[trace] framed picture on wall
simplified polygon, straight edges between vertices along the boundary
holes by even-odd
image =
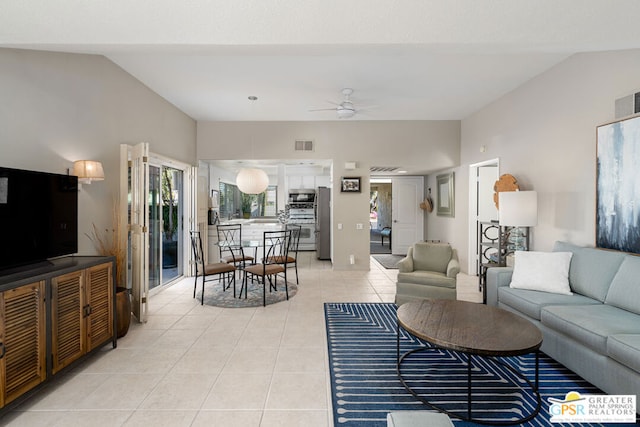
[[[634,253],[640,253],[640,213],[637,205],[640,186],[640,170],[637,166],[637,160],[640,156],[640,115],[630,118],[603,125],[597,127],[596,185],[596,247]]]
[[[439,175],[437,177],[437,216],[443,216],[454,217],[455,210],[454,209],[454,199],[455,201],[454,192],[455,188],[454,183],[454,174],[452,171],[451,173]]]
[[[341,192],[361,192],[361,177],[343,177],[341,181]]]

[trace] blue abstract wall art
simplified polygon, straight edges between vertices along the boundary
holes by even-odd
[[[640,116],[630,118],[597,127],[597,173],[596,240],[597,247],[633,253],[640,253]]]

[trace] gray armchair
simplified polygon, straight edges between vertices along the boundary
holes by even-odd
[[[457,252],[449,244],[425,242],[417,242],[409,249],[406,257],[397,263],[399,270],[397,279],[396,296],[395,301],[398,306],[406,302],[429,298],[442,299],[456,299],[456,277],[460,270]]]

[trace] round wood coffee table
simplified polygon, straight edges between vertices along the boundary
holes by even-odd
[[[523,423],[535,417],[540,410],[541,400],[538,389],[539,349],[542,343],[542,334],[534,324],[520,316],[499,308],[480,304],[461,301],[429,299],[418,302],[411,302],[401,305],[397,311],[397,370],[399,378],[405,388],[418,399],[429,406],[454,417],[482,424],[503,425],[511,425]],[[494,361],[505,366],[525,381],[531,388],[537,400],[536,409],[529,415],[517,420],[506,420],[500,423],[493,420],[489,422],[472,417],[472,356],[493,357],[505,357],[522,355],[535,352],[535,380],[534,384],[510,366],[494,359]],[[440,348],[460,352],[467,354],[467,416],[464,417],[435,406],[410,388],[402,375],[401,366],[404,359],[411,354],[420,351],[430,350]],[[421,347],[400,355],[400,327],[409,333],[432,344],[437,347]]]

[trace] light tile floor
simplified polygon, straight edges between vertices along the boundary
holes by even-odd
[[[186,279],[150,298],[150,317],[146,324],[132,324],[128,334],[118,341],[117,350],[107,346],[72,369],[61,374],[21,405],[0,419],[0,425],[25,427],[54,426],[152,426],[156,427],[205,426],[285,426],[326,427],[332,425],[331,402],[323,302],[393,302],[397,270],[386,270],[372,259],[370,272],[333,271],[329,262],[316,260],[314,251],[299,253],[300,286],[297,295],[289,301],[262,308],[220,308],[201,305],[192,298],[193,279]],[[477,278],[461,274],[458,278],[458,299],[480,302],[482,298],[478,291]]]

